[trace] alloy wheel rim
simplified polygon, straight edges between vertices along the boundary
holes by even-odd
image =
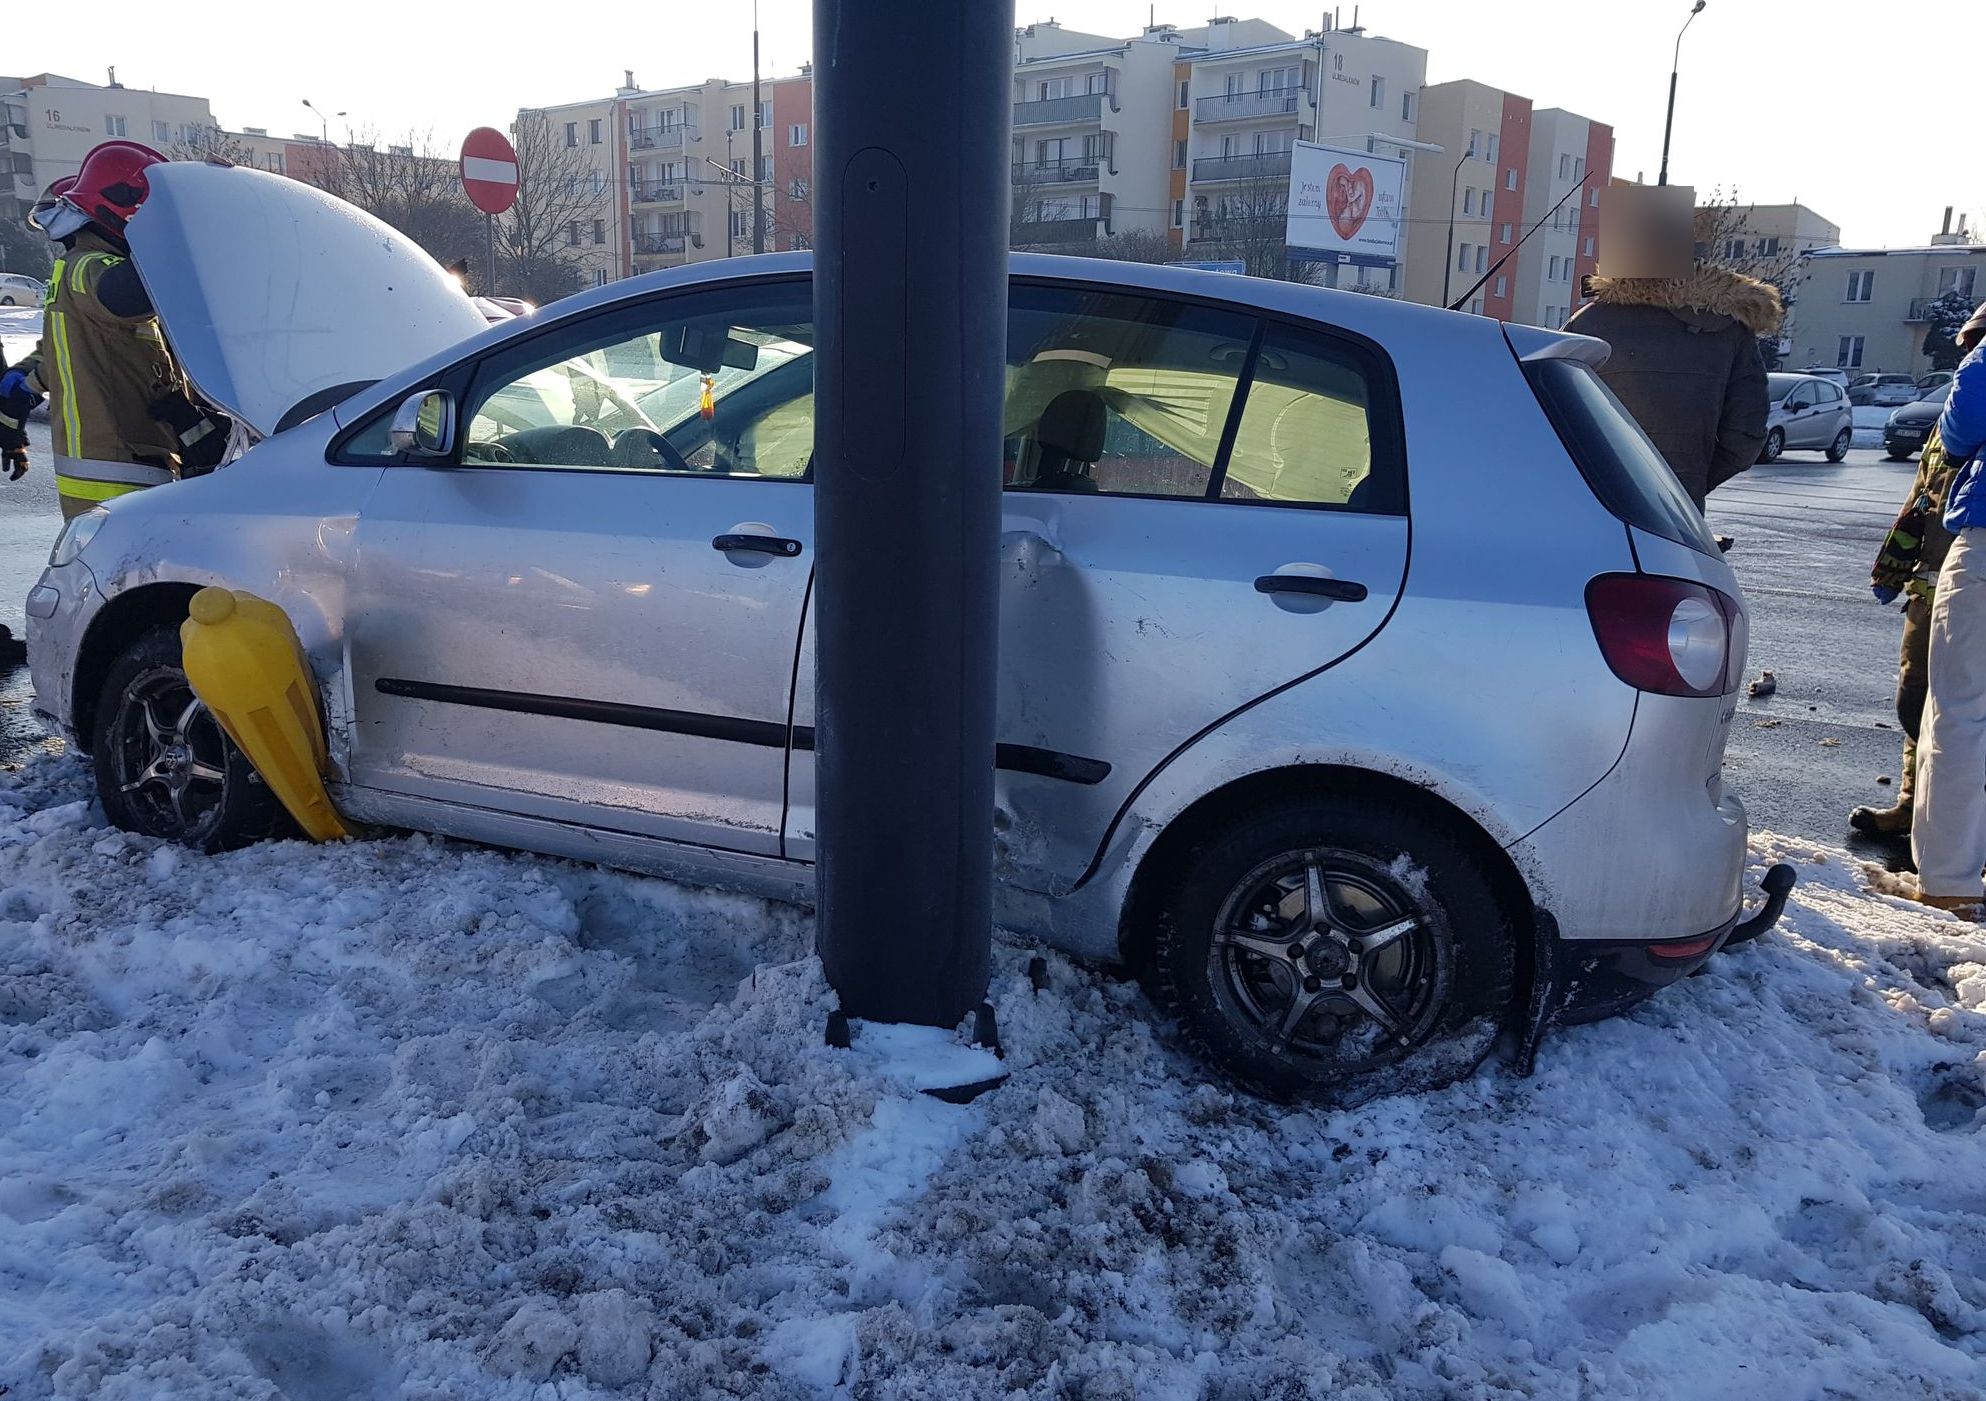
[[[155,835],[197,836],[216,820],[226,791],[225,739],[214,716],[193,692],[183,673],[164,667],[139,676],[123,693],[116,718],[113,758],[119,792],[128,798],[145,829]]]
[[[1217,913],[1208,955],[1210,980],[1223,1011],[1266,1051],[1288,1062],[1345,1066],[1395,1056],[1422,1041],[1438,1008],[1439,963],[1433,915],[1391,870],[1355,853],[1310,848],[1285,854],[1261,864],[1237,882]]]

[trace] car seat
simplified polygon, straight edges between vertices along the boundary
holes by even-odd
[[[1095,494],[1099,489],[1092,468],[1102,455],[1107,424],[1107,407],[1102,397],[1092,390],[1074,389],[1061,392],[1045,409],[1036,427],[1037,460],[1035,478],[1025,485],[1033,489]]]

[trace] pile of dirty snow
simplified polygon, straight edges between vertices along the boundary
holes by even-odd
[[[970,1107],[953,1107],[905,1089],[900,1066],[936,1049],[869,1033],[849,1052],[821,1045],[829,1005],[803,913],[585,868],[411,837],[321,848],[285,843],[209,859],[105,829],[79,762],[56,756],[0,779],[0,1380],[12,1398],[452,1398],[753,1396],[1191,1398],[1980,1397],[1986,1367],[1986,1178],[1980,1153],[1986,938],[1970,926],[1867,893],[1840,855],[1761,838],[1756,858],[1793,860],[1804,878],[1781,931],[1617,1022],[1555,1035],[1529,1081],[1496,1066],[1447,1091],[1334,1113],[1281,1110],[1203,1082],[1135,988],[1053,958],[1043,994],[1021,972],[1033,948],[998,944],[994,988],[1012,1081]]]

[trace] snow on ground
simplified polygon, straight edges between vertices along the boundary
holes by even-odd
[[[1882,447],[1884,430],[1890,415],[1895,411],[1894,407],[1859,405],[1852,407],[1853,423],[1853,444],[1857,447]]]
[[[1202,1082],[1134,987],[1050,958],[1052,988],[1036,995],[1022,971],[1032,948],[999,943],[994,988],[1012,1081],[962,1109],[904,1090],[883,1057],[822,1047],[829,1001],[801,912],[586,868],[411,837],[318,848],[286,843],[209,859],[104,829],[79,762],[52,755],[0,780],[0,1378],[11,1398],[558,1398],[744,1396],[1193,1398],[1976,1398],[1986,1394],[1985,934],[1869,892],[1840,854],[1762,836],[1754,857],[1795,861],[1803,877],[1782,930],[1616,1022],[1554,1035],[1529,1081],[1496,1066],[1449,1090],[1336,1113],[1281,1110]]]

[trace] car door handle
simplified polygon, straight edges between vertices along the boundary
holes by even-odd
[[[1273,574],[1258,577],[1253,585],[1257,592],[1270,595],[1282,593],[1311,595],[1335,601],[1358,602],[1367,600],[1369,591],[1365,585],[1352,581],[1307,575],[1285,574]]]
[[[765,535],[728,533],[715,536],[711,543],[715,550],[726,553],[741,552],[760,553],[782,558],[795,558],[801,555],[803,549],[802,542],[796,539]]]

